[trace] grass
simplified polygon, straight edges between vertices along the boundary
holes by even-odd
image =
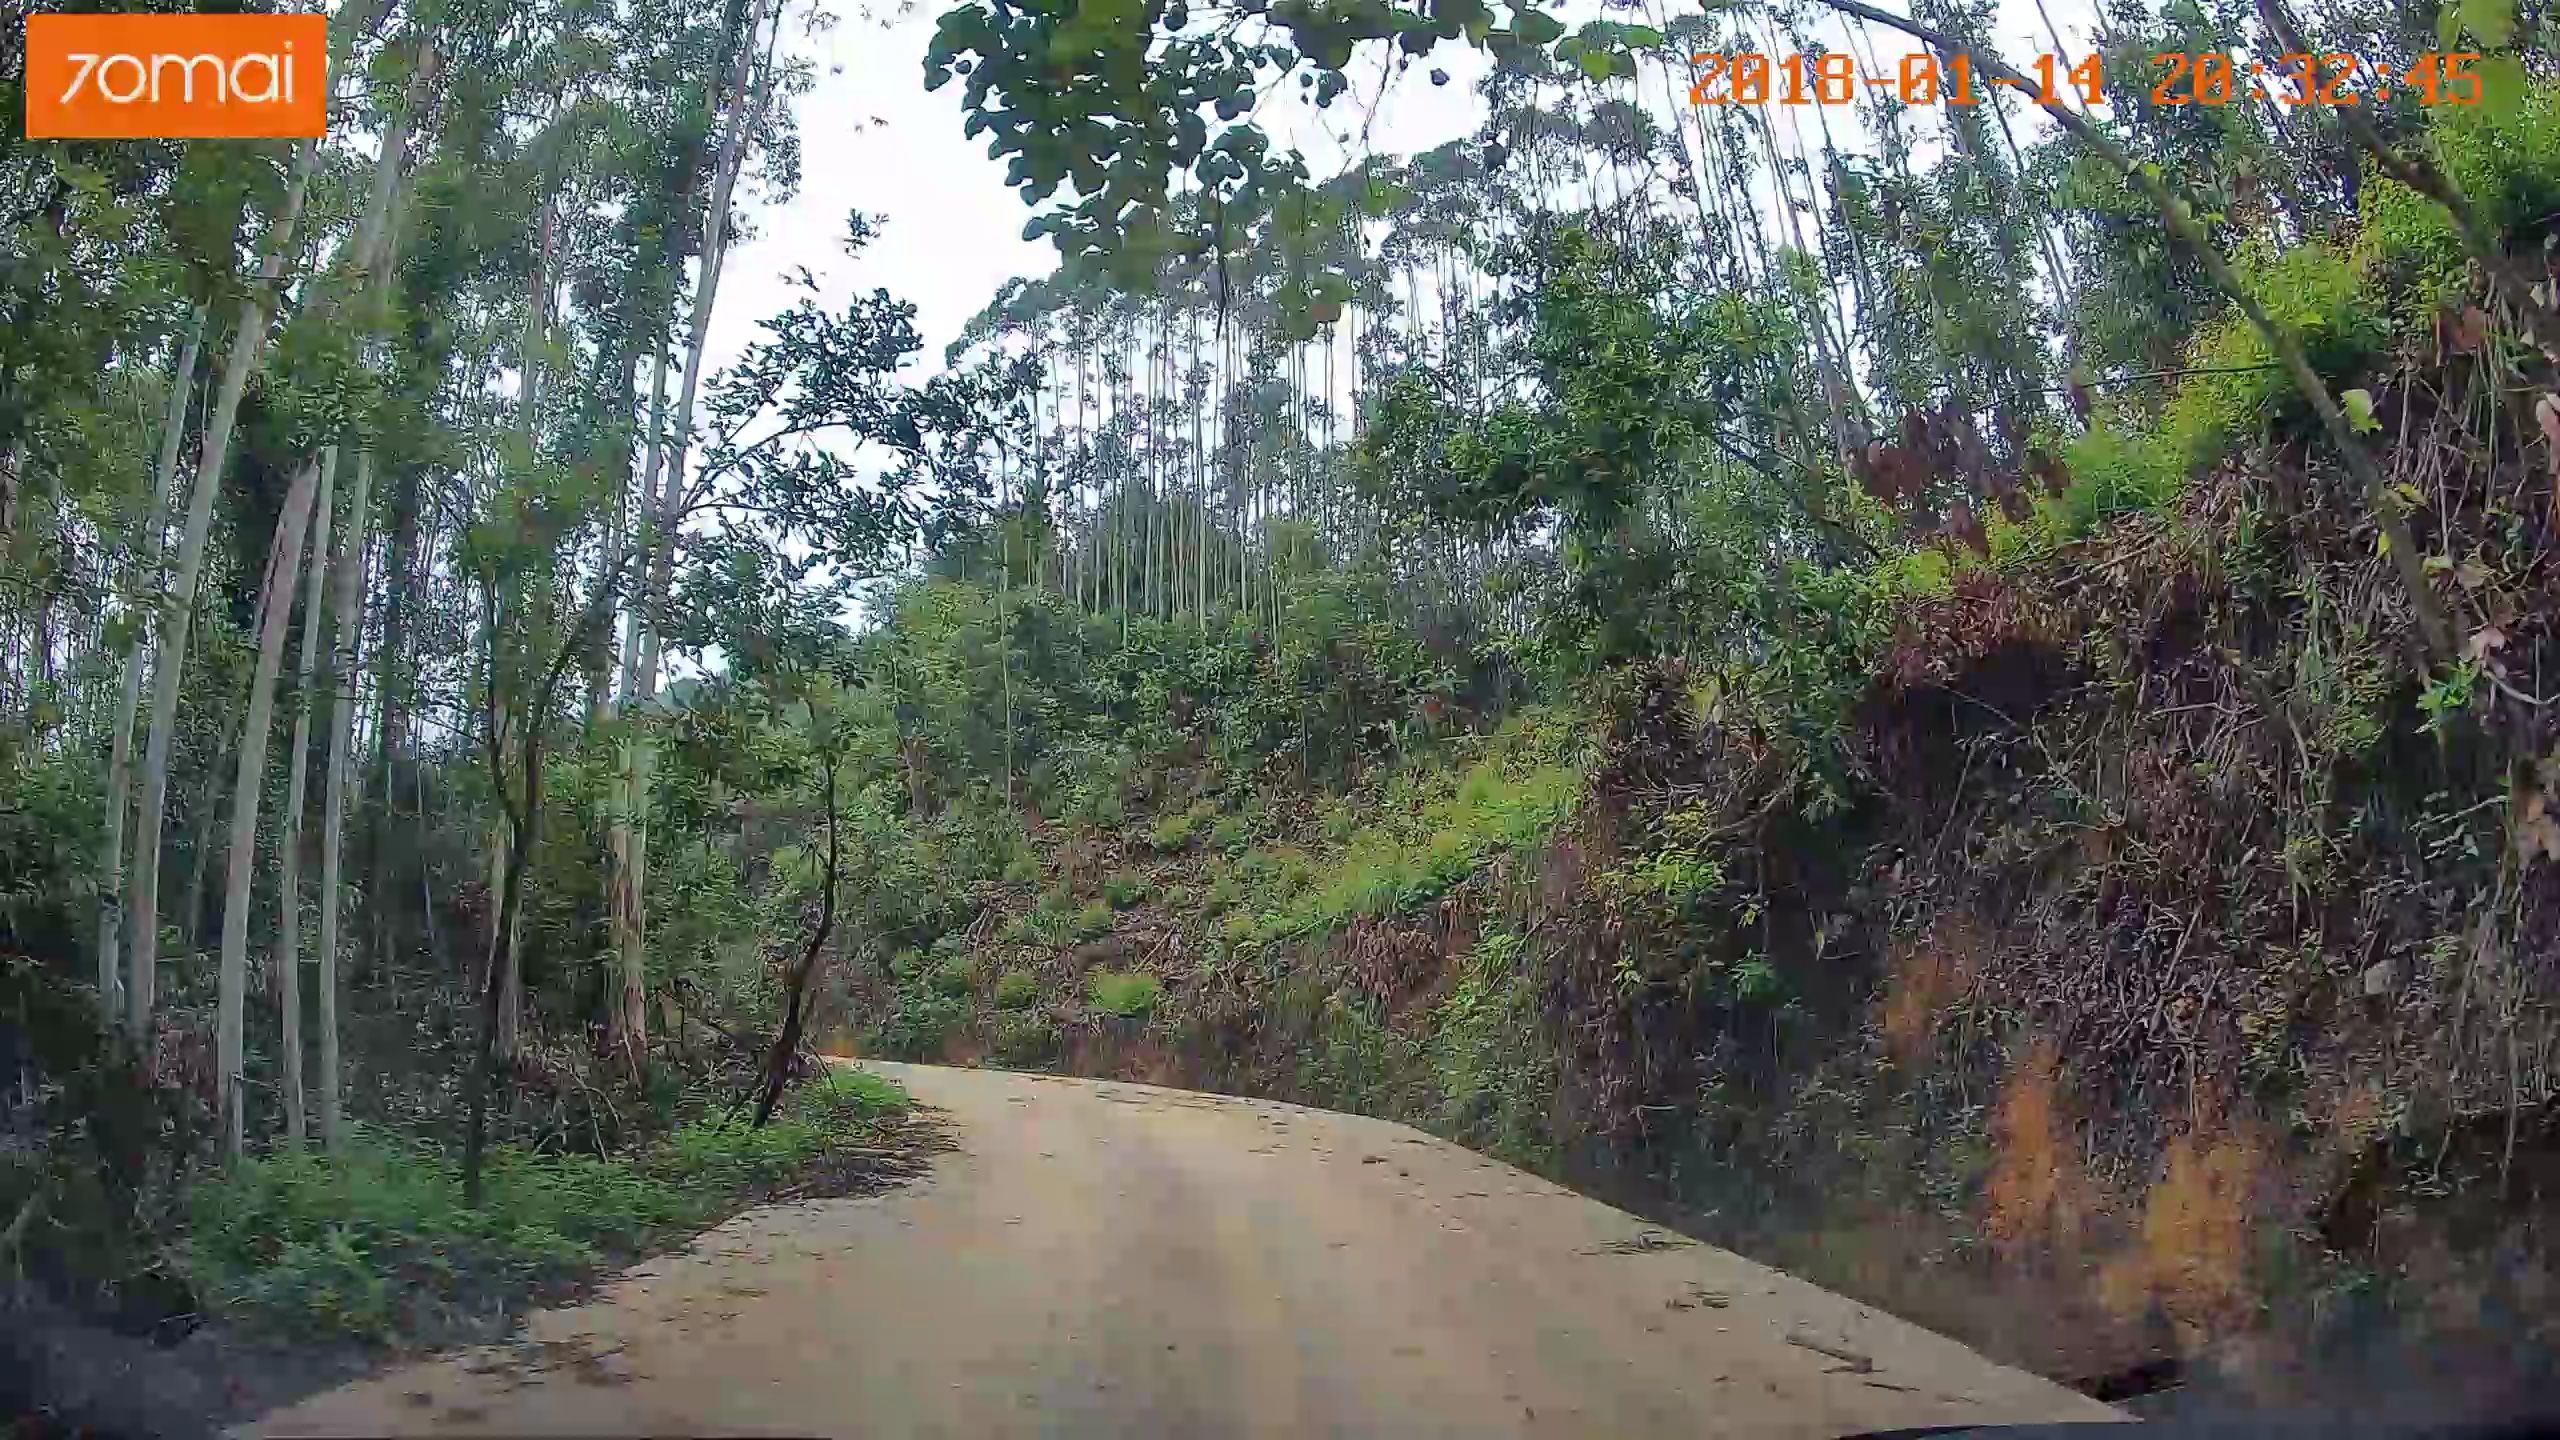
[[[1450,794],[1425,802],[1412,834],[1393,826],[1376,826],[1357,835],[1323,882],[1288,902],[1265,928],[1278,935],[1295,935],[1333,928],[1359,914],[1390,914],[1438,896],[1492,858],[1539,844],[1569,815],[1582,794],[1584,776],[1570,765],[1545,765],[1514,776],[1495,760],[1471,768]]]
[[[463,1207],[457,1163],[446,1154],[384,1132],[359,1128],[338,1153],[291,1149],[241,1162],[195,1189],[186,1257],[191,1280],[214,1311],[258,1329],[304,1336],[350,1335],[370,1341],[436,1343],[485,1333],[489,1319],[608,1266],[679,1242],[738,1208],[759,1189],[778,1186],[843,1150],[866,1147],[910,1102],[896,1086],[869,1074],[838,1070],[795,1091],[773,1124],[756,1131],[742,1115],[713,1114],[683,1126],[660,1145],[638,1156],[540,1155],[505,1146],[490,1154],[482,1207]]]
[[[1088,995],[1094,1007],[1123,1018],[1138,1018],[1151,1012],[1161,996],[1161,984],[1155,976],[1138,973],[1098,972],[1088,975]]]
[[[1082,939],[1096,938],[1109,932],[1115,924],[1115,913],[1111,905],[1104,900],[1096,899],[1085,906],[1075,917],[1075,935]]]
[[[1185,850],[1209,822],[1215,811],[1214,804],[1203,801],[1194,804],[1186,810],[1167,813],[1156,819],[1149,832],[1148,843],[1154,850],[1169,853]]]

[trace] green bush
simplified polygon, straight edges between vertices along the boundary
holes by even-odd
[[[960,997],[968,995],[975,986],[975,961],[965,956],[948,960],[935,968],[930,977],[932,990],[943,996]]]
[[[297,1335],[436,1342],[463,1337],[497,1307],[522,1305],[535,1289],[679,1240],[737,1206],[745,1186],[777,1183],[833,1148],[861,1145],[877,1133],[877,1121],[909,1103],[892,1084],[862,1072],[833,1071],[791,1094],[775,1123],[756,1131],[745,1116],[722,1113],[683,1126],[657,1148],[636,1158],[537,1154],[502,1146],[489,1154],[482,1207],[462,1206],[457,1164],[439,1152],[357,1125],[337,1153],[295,1147],[241,1161],[195,1187],[185,1261],[189,1278],[212,1310],[257,1328]]]
[[[948,1032],[966,1021],[969,1008],[965,1000],[918,987],[902,987],[893,993],[891,1006],[875,1032],[873,1049],[894,1059],[931,1060],[940,1058]]]
[[[2196,372],[2179,381],[2156,422],[2146,425],[2120,414],[2105,419],[2062,447],[2069,483],[2056,509],[2066,539],[2079,535],[2112,513],[2162,508],[2182,492],[2189,479],[2270,420],[2302,406],[2263,339],[2245,316],[2228,309],[2198,334],[2189,349]],[[2315,241],[2278,252],[2257,250],[2235,257],[2237,272],[2273,321],[2293,333],[2316,369],[2332,377],[2351,376],[2377,354],[2389,338],[2382,318],[2364,296],[2361,272],[2346,253]]]
[[[1002,1016],[997,1020],[991,1039],[991,1052],[1001,1063],[1018,1066],[1047,1065],[1056,1058],[1059,1050],[1059,1038],[1055,1029],[1045,1018],[1037,1015],[1015,1013]]]
[[[1148,844],[1157,851],[1169,853],[1185,849],[1197,833],[1199,826],[1198,819],[1188,811],[1161,815],[1150,829],[1148,835]]]
[[[1087,976],[1088,998],[1096,1008],[1123,1018],[1137,1018],[1150,1013],[1160,997],[1161,987],[1156,977],[1147,974],[1096,971]]]
[[[2448,178],[2463,192],[2484,225],[2502,235],[2560,210],[2560,82],[2524,85],[2520,103],[2447,106],[2428,111],[2428,137]],[[2387,283],[2407,290],[2406,314],[2421,321],[2460,290],[2467,252],[2442,205],[2385,177],[2369,162],[2359,193],[2358,255]]]
[[[1318,824],[1325,838],[1337,844],[1350,840],[1360,828],[1362,823],[1359,811],[1347,797],[1330,797],[1320,802],[1318,809]]]
[[[1035,855],[1025,853],[1018,855],[1006,864],[1002,873],[1004,883],[1015,886],[1035,885],[1040,881],[1042,872],[1040,862]]]
[[[1079,939],[1092,939],[1107,933],[1114,927],[1115,916],[1111,906],[1103,900],[1095,900],[1086,905],[1077,916],[1075,922],[1075,933]]]
[[[1443,1128],[1467,1143],[1519,1163],[1536,1163],[1549,1153],[1546,1126],[1555,1084],[1555,1058],[1543,1038],[1527,948],[1521,935],[1488,931],[1457,967],[1456,979],[1437,1008],[1427,1045]]]
[[[1113,909],[1125,909],[1135,904],[1145,896],[1147,888],[1144,878],[1132,872],[1118,871],[1109,876],[1104,882],[1104,896]]]
[[[1211,846],[1230,855],[1242,852],[1252,843],[1253,827],[1250,821],[1240,816],[1229,816],[1220,819],[1212,826],[1209,839]]]
[[[994,1002],[998,1007],[1006,1009],[1023,1009],[1034,1003],[1038,995],[1038,983],[1036,977],[1028,971],[1014,970],[1000,976],[994,988]]]

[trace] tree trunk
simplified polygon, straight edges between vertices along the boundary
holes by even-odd
[[[265,250],[257,280],[243,300],[226,355],[214,406],[206,426],[180,547],[176,576],[165,598],[154,670],[151,721],[134,849],[134,931],[127,989],[127,1022],[137,1045],[148,1054],[156,986],[159,863],[169,766],[180,688],[214,502],[227,461],[231,437],[246,385],[263,352],[268,322],[267,302],[276,292],[317,162],[318,142],[305,140],[297,150],[284,208]]]
[[[291,482],[270,548],[262,592],[256,660],[237,753],[226,862],[217,1011],[218,1090],[226,1153],[236,1158],[243,1148],[244,1024],[249,912],[264,771],[274,697],[315,490],[323,462],[306,460]]]
[[[515,956],[517,934],[509,933],[501,945],[498,930],[505,906],[499,902],[512,867],[512,831],[504,811],[491,822],[487,840],[491,906],[482,938],[484,955],[504,964],[496,982],[500,1002],[496,1017],[496,1052],[501,1060],[511,1063],[519,1053],[522,994]],[[496,743],[504,747],[509,716],[503,699],[494,706],[492,723],[497,729]]]
[[[340,908],[346,782],[350,768],[363,597],[362,578],[371,488],[371,452],[357,451],[355,482],[337,554],[332,611],[336,637],[332,666],[331,734],[325,773],[321,889],[317,943],[318,1028],[320,1033],[319,1109],[322,1143],[334,1150],[341,1142],[338,921]]]
[[[324,452],[303,591],[303,626],[298,670],[299,696],[288,753],[288,776],[278,868],[279,920],[275,956],[275,977],[280,1017],[278,1077],[288,1141],[298,1146],[307,1140],[300,968],[300,865],[311,714],[317,697],[318,654],[322,644],[323,598],[338,452],[334,445]]]
[[[767,6],[758,0],[746,41],[739,49],[707,213],[699,275],[688,324],[688,349],[670,435],[665,438],[665,467],[652,498],[644,470],[643,501],[654,505],[652,546],[626,664],[625,702],[638,707],[655,699],[662,639],[654,618],[671,585],[673,547],[685,499],[686,455],[708,333],[726,252],[729,212],[748,137],[770,97],[775,73],[769,47],[759,73],[753,37],[766,24]],[[647,736],[635,732],[622,739],[607,849],[609,930],[617,958],[618,989],[608,1017],[612,1044],[635,1076],[646,1067],[647,1006],[645,905],[646,827],[653,757]],[[659,440],[653,435],[651,460],[659,456]]]
[[[142,691],[145,629],[138,621],[126,644],[120,692],[112,731],[99,892],[100,928],[97,961],[100,1006],[111,1027],[123,1012],[121,921],[126,900],[123,882],[125,825],[132,800],[131,743]],[[192,392],[205,312],[199,304],[176,364],[154,480],[153,500],[143,542],[142,568],[152,570],[154,590],[166,580],[159,572],[164,562],[164,534],[169,518],[186,413]]]
[[[127,990],[127,1020],[138,1045],[148,1054],[157,965],[159,857],[165,814],[169,751],[214,499],[221,483],[238,411],[249,377],[263,356],[269,319],[267,305],[276,298],[320,155],[319,141],[306,139],[296,148],[284,205],[262,255],[258,277],[246,290],[224,363],[216,401],[207,420],[180,550],[178,573],[164,604],[162,639],[154,664],[152,720],[135,843],[134,932]],[[330,19],[327,64],[332,91],[343,83],[355,36],[373,31],[388,0],[347,0]],[[415,112],[435,68],[432,44],[411,77],[407,108],[395,121],[382,152],[384,165],[404,151],[409,113]],[[384,192],[376,186],[376,211],[367,216],[367,237],[379,240],[379,208]]]
[[[366,964],[378,965],[391,946],[388,930],[394,908],[389,899],[398,889],[386,872],[386,838],[397,812],[394,768],[405,747],[417,667],[409,657],[411,615],[420,603],[422,558],[419,468],[405,463],[397,465],[386,499],[389,532],[386,550],[383,626],[375,663],[381,696],[367,788],[382,797],[381,807],[363,826],[365,889],[368,899]]]
[[[499,669],[495,647],[499,640],[496,595],[488,596],[492,650],[488,670],[486,764],[510,833],[509,857],[502,875],[492,952],[483,964],[479,990],[480,1017],[476,1054],[466,1078],[467,1129],[462,1173],[465,1206],[476,1209],[481,1204],[488,1101],[496,1080],[495,1045],[500,1005],[500,976],[516,962],[511,954],[527,858],[538,842],[543,796],[544,741],[549,716],[561,679],[596,625],[607,619],[618,584],[618,571],[601,571],[596,589],[524,705],[520,797],[510,793],[504,767],[506,699],[496,693]]]
[[[764,1083],[752,1124],[761,1130],[769,1121],[780,1100],[806,1024],[806,994],[819,955],[833,928],[840,867],[838,810],[836,792],[836,761],[831,742],[821,753],[827,828],[827,846],[820,919],[790,980],[785,1017],[768,1058]],[[822,723],[812,717],[813,732]]]

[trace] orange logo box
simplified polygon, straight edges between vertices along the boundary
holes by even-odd
[[[30,139],[213,138],[320,137],[326,125],[327,77],[326,18],[318,14],[50,14],[26,19],[26,134]]]

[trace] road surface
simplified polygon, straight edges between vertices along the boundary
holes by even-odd
[[[928,1179],[881,1195],[760,1209],[708,1233],[689,1251],[633,1269],[584,1305],[535,1315],[519,1340],[379,1375],[265,1417],[253,1435],[1099,1436],[1392,1435],[1820,1436],[1928,1425],[2122,1419],[2117,1411],[1812,1285],[1666,1233],[1560,1187],[1397,1124],[1269,1102],[1037,1075],[873,1063],[873,1068],[949,1114],[959,1146]]]

